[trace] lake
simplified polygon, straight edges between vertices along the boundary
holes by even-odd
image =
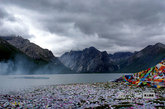
[[[14,90],[28,88],[43,85],[50,85],[63,84],[80,83],[87,83],[104,82],[111,81],[118,78],[123,75],[125,74],[123,73],[113,73],[109,74],[105,73],[107,74],[56,74],[38,75],[1,75],[0,78],[0,90]]]

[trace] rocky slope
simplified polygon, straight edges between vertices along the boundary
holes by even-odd
[[[5,40],[9,43],[17,48],[30,57],[37,60],[43,60],[47,62],[59,62],[57,58],[54,56],[52,52],[47,49],[44,49],[39,46],[35,44],[30,42],[30,41],[19,36],[17,37],[0,37]]]
[[[18,49],[10,44],[6,41],[0,38],[0,74],[17,74],[19,73],[20,75],[22,71],[23,74],[29,74],[29,73],[34,71],[38,66],[36,62],[35,64],[35,61],[22,52]],[[23,70],[24,68],[24,72]]]
[[[71,70],[64,66],[52,53],[52,52],[46,49],[44,49],[26,39],[24,39],[21,37],[0,37],[0,74],[6,74],[10,73],[11,74],[15,74],[15,71],[20,72],[22,73],[20,74],[32,74],[37,73],[41,74],[42,73],[46,74],[55,73],[72,73]],[[8,69],[11,69],[10,72]],[[4,69],[5,67],[6,69]]]
[[[120,64],[120,68],[122,68],[117,71],[119,72],[138,72],[144,69],[146,69],[155,65],[162,60],[165,56],[165,45],[161,43],[158,43],[154,45],[150,45],[146,47],[140,51],[135,53],[135,54],[130,57],[125,61],[121,63]]]
[[[123,72],[130,72],[128,73],[134,72],[138,72],[142,70],[153,66],[160,61],[165,57],[165,45],[160,43],[158,43],[154,45],[150,45],[141,50],[133,53],[129,52],[119,52],[112,54],[114,55],[110,54],[108,56],[107,52],[101,52],[95,48],[93,47],[87,48],[81,51],[71,51],[64,54],[60,57],[61,62],[66,66],[70,68],[75,71],[80,72]]]
[[[117,52],[113,54],[109,54],[110,59],[114,62],[116,63],[120,63],[121,61],[125,61],[126,60],[134,54],[135,53],[127,52]]]
[[[115,71],[118,67],[110,60],[109,56],[106,51],[102,52],[101,52],[95,48],[93,47],[89,47],[91,48],[87,48],[81,51],[73,51],[67,52],[64,54],[59,58],[60,60],[64,65],[77,72],[95,72],[93,73],[98,72],[111,72]]]
[[[18,49],[11,45],[6,41],[0,38],[0,61],[6,61],[6,60],[14,58],[15,55],[17,54],[21,54],[21,50],[20,52]]]
[[[107,52],[106,51],[102,52],[93,47],[87,48],[81,51],[73,51],[67,52],[64,54],[58,59],[58,58],[54,56],[52,52],[46,49],[44,49],[26,39],[24,39],[21,37],[1,37],[0,40],[0,61],[2,62],[6,62],[11,59],[14,63],[14,67],[23,62],[23,61],[20,60],[27,60],[22,64],[30,65],[31,63],[31,66],[27,68],[33,70],[29,70],[30,74],[36,69],[43,67],[43,72],[48,73],[73,73],[68,68],[76,72],[93,72],[91,73],[101,72],[105,73],[106,72],[137,72],[155,65],[165,57],[165,45],[160,43],[158,43],[154,45],[150,45],[140,51],[134,53],[126,52],[118,52],[113,54],[107,54]],[[22,68],[26,68],[24,65]],[[20,68],[15,68],[18,69]]]

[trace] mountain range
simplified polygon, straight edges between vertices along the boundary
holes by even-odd
[[[77,72],[112,72],[116,70],[117,70],[118,66],[109,58],[109,54],[105,51],[101,52],[95,48],[93,47],[89,47],[91,48],[87,48],[81,51],[73,51],[67,52],[64,54],[59,58],[62,63],[66,66]]]
[[[35,44],[30,42],[30,41],[19,36],[18,37],[8,36],[1,36],[0,39],[0,66],[1,70],[0,72],[3,72],[3,74],[7,74],[11,71],[11,75],[14,71],[19,71],[19,69],[23,69],[19,72],[26,72],[26,74],[41,73],[77,73],[75,72],[82,73],[97,73],[126,72],[124,73],[129,72],[129,73],[134,72],[138,72],[142,70],[150,67],[153,66],[160,61],[165,57],[165,45],[161,43],[158,43],[154,45],[150,45],[139,51],[133,52],[135,53],[127,52],[117,52],[113,54],[109,54],[105,51],[100,51],[94,47],[85,48],[84,50],[66,52],[60,57],[55,57],[51,51],[47,49],[44,49],[39,46]]]
[[[19,36],[17,37],[2,37],[1,35],[0,40],[0,62],[1,60],[0,67],[1,69],[0,74],[5,74],[14,73],[22,74],[23,71],[23,74],[43,73],[71,73],[72,71],[61,63],[58,58],[54,56],[52,52],[47,49],[44,49],[39,46],[35,44],[30,42],[30,41]],[[10,71],[9,69],[10,67]],[[21,68],[21,72],[20,70]],[[1,68],[2,67],[4,68]],[[5,68],[7,69],[4,69]]]
[[[59,58],[62,63],[66,66],[77,72],[123,72],[127,73],[138,72],[142,70],[150,67],[156,65],[156,63],[160,62],[165,56],[165,45],[160,43],[158,43],[154,45],[150,45],[139,51],[137,51],[133,53],[129,52],[119,52],[112,54],[108,54],[106,51],[102,52],[93,47],[87,48],[81,51],[73,51],[67,52],[64,54]]]
[[[138,72],[145,69],[149,68],[155,65],[161,61],[161,60],[165,58],[165,45],[161,43],[158,43],[154,45],[150,45],[141,50],[137,52],[136,52],[126,60],[121,62],[120,65],[121,68],[117,71],[119,72],[121,71],[124,72]]]
[[[0,37],[3,39],[7,41],[7,42],[15,47],[24,53],[28,56],[36,60],[41,60],[47,62],[55,62],[59,63],[58,59],[54,56],[52,52],[47,49],[44,49],[39,46],[35,44],[30,42],[30,41],[19,36],[17,37]]]

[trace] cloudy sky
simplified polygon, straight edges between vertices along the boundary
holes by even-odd
[[[93,46],[102,51],[105,50],[110,53],[113,53],[117,51],[136,51],[141,49],[150,44],[154,44],[158,42],[165,43],[165,0],[0,0],[0,36],[15,35],[19,35],[23,37],[28,39],[44,48],[52,50],[55,56],[59,56],[63,53],[67,51],[74,50],[79,50],[83,49],[87,47]]]

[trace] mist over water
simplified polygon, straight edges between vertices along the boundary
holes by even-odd
[[[57,67],[50,64],[38,64],[34,62],[35,61],[24,56],[18,55],[16,55],[14,59],[11,59],[7,61],[1,61],[0,64],[0,75],[11,75],[15,74],[13,75],[18,74],[16,75],[22,74],[20,75],[27,74],[46,74],[59,73],[57,68],[55,68]]]
[[[124,74],[117,73],[103,74],[55,74],[60,72],[56,71],[56,67],[53,68],[48,65],[45,65],[41,67],[39,67],[34,63],[33,62],[28,60],[28,59],[21,56],[15,56],[17,57],[13,60],[11,60],[0,62],[0,89],[1,93],[4,92],[15,91],[24,89],[29,88],[41,86],[46,85],[66,84],[77,83],[90,83],[101,82],[105,82],[119,78],[119,77]]]
[[[0,62],[0,74],[6,75],[11,74],[28,74],[29,71],[30,73],[30,69],[31,71],[33,67],[34,69],[35,65],[34,66],[33,62],[31,62],[27,59],[20,55],[16,55],[14,59],[11,59],[7,61],[4,61]]]

